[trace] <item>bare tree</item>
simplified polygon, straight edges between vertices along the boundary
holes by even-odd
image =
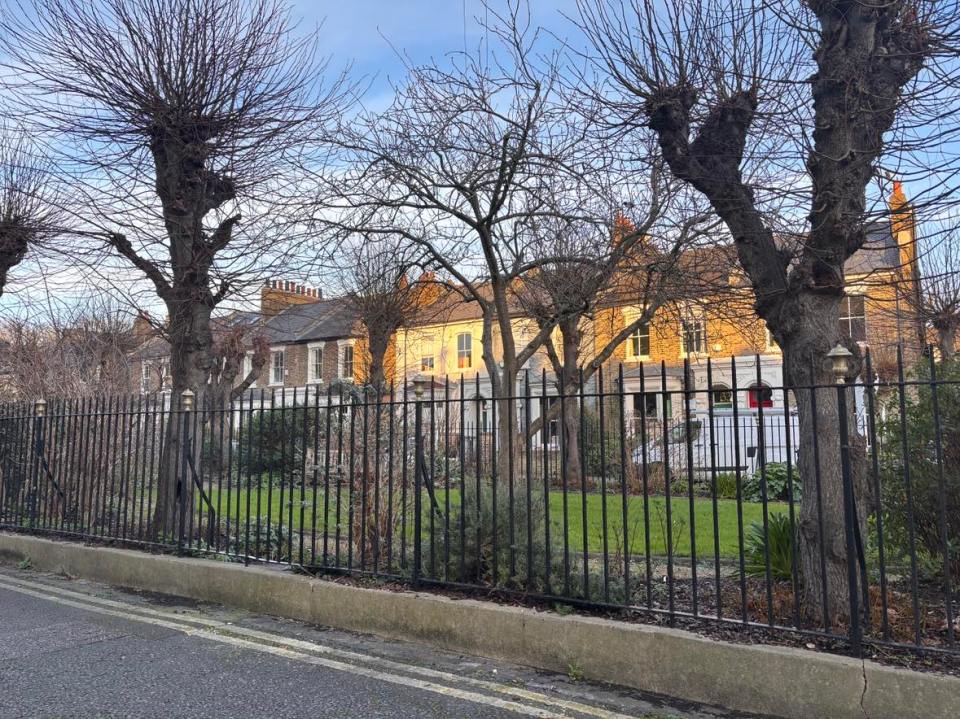
[[[922,322],[934,330],[941,359],[949,361],[955,357],[960,326],[960,234],[956,218],[948,217],[930,225],[930,236],[923,238],[920,249],[921,291],[906,294],[908,301]]]
[[[811,0],[773,4],[750,0],[715,0],[693,4],[679,0],[579,0],[580,23],[591,41],[597,66],[610,82],[598,94],[626,133],[652,132],[672,173],[704,195],[732,234],[739,260],[755,296],[755,308],[783,351],[786,383],[795,388],[801,432],[798,467],[803,478],[820,477],[820,484],[806,483],[799,526],[805,608],[814,611],[826,597],[831,618],[848,613],[848,554],[844,540],[844,511],[837,394],[800,389],[834,382],[825,354],[841,340],[836,320],[844,289],[844,263],[864,244],[870,197],[867,192],[879,162],[904,163],[917,148],[905,138],[923,136],[926,142],[942,142],[949,134],[920,131],[946,108],[946,96],[956,84],[953,41],[959,16],[956,2],[837,0]],[[862,437],[852,437],[854,481],[862,521],[867,506]],[[786,221],[802,240],[792,245],[781,242],[777,223]],[[819,463],[814,452],[813,433],[819,435]],[[818,528],[818,507],[822,507],[822,533]]]
[[[341,137],[354,170],[333,187],[330,202],[349,208],[330,221],[341,231],[400,237],[419,250],[438,274],[479,307],[482,317],[482,358],[496,403],[498,444],[506,448],[513,440],[517,422],[514,399],[519,369],[542,345],[557,320],[548,320],[530,337],[517,341],[512,320],[517,308],[512,295],[514,285],[548,258],[534,256],[524,221],[539,216],[583,213],[581,200],[589,186],[583,175],[593,169],[585,159],[587,123],[561,94],[559,55],[539,57],[534,50],[537,38],[513,4],[507,17],[497,19],[490,32],[499,42],[498,52],[457,54],[447,63],[412,68],[388,110],[376,115],[364,115]],[[509,452],[500,452],[501,472],[505,470]]]
[[[16,316],[6,318],[0,326],[0,338],[3,342],[0,357],[5,373],[4,379],[5,389],[13,400],[32,401],[42,397],[76,398],[100,394],[113,395],[127,392],[130,385],[130,354],[136,344],[128,314],[114,301],[93,295],[66,306],[46,303],[28,308]]]
[[[717,220],[681,200],[655,167],[645,191],[634,191],[637,201],[630,203],[631,220],[622,214],[605,223],[556,217],[535,218],[528,227],[538,241],[529,243],[535,256],[544,260],[517,289],[518,301],[542,328],[556,325],[561,346],[556,345],[553,332],[545,338],[543,348],[553,369],[557,391],[568,399],[556,403],[527,429],[532,433],[539,432],[543,423],[563,413],[565,466],[568,481],[575,484],[581,479],[580,408],[576,398],[582,384],[589,382],[640,327],[647,325],[665,305],[711,293],[717,297],[727,281],[715,282],[718,274],[698,272],[685,257],[714,239]],[[602,339],[589,329],[591,318],[605,306],[634,305],[640,311]]]
[[[9,76],[12,91],[65,155],[64,167],[79,167],[71,178],[92,236],[104,237],[109,248],[146,279],[167,309],[174,396],[190,388],[202,407],[216,363],[210,313],[233,293],[283,261],[302,236],[298,199],[306,184],[299,169],[318,160],[309,151],[321,127],[342,108],[343,88],[339,80],[327,89],[320,83],[324,64],[315,62],[316,36],[295,37],[284,0],[33,0],[29,7],[3,14],[2,29],[10,44]],[[179,422],[171,422],[154,522],[155,531],[170,533],[177,524],[176,469],[181,451]]]
[[[0,296],[6,285],[9,271],[23,261],[29,249],[49,240],[55,234],[62,230],[62,218],[56,208],[55,188],[46,162],[41,158],[35,145],[29,141],[22,130],[17,130],[5,124],[0,124]]]
[[[422,251],[402,239],[383,237],[365,237],[361,242],[342,244],[338,247],[334,261],[337,266],[338,280],[346,302],[356,314],[365,334],[365,350],[368,356],[366,383],[381,397],[388,388],[388,355],[391,341],[399,329],[406,326],[423,307],[425,285],[430,283],[429,276],[415,278],[414,274],[422,263]]]

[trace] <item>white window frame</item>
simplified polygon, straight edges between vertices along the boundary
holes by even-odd
[[[243,360],[241,383],[249,375],[253,368],[253,359],[254,351],[246,351]],[[250,385],[251,388],[256,386],[256,377]]]
[[[650,322],[644,322],[633,331],[627,338],[627,357],[631,359],[650,359]],[[646,337],[647,349],[647,353],[638,352],[634,352],[634,342],[636,338],[637,348],[640,349],[641,341],[642,337]]]
[[[307,380],[308,384],[316,384],[322,382],[323,378],[324,359],[324,343],[309,343],[307,347],[308,376]],[[314,359],[314,353],[320,351],[320,361],[319,374],[316,373],[316,363]]]
[[[341,380],[351,382],[354,380],[354,372],[356,368],[355,341],[352,339],[347,340],[338,340],[338,375]],[[346,355],[345,348],[349,347],[351,351],[351,371],[348,375],[346,372]]]
[[[269,386],[284,386],[287,371],[285,357],[285,347],[270,347],[270,359],[269,382]],[[277,370],[276,358],[278,355],[281,359],[280,366],[281,374],[281,378],[278,382],[276,378]]]
[[[680,331],[681,357],[691,357],[705,355],[709,353],[707,320],[702,311],[694,309],[686,312],[680,322]],[[687,325],[699,325],[701,331],[695,331],[695,336],[698,335],[701,339],[701,348],[691,350],[687,345]]]
[[[457,369],[462,371],[473,368],[472,359],[473,354],[472,350],[473,344],[473,337],[471,332],[461,332],[456,334],[457,358]],[[469,344],[466,350],[461,350],[460,340],[464,337],[469,338]],[[461,353],[466,352],[467,363],[465,365],[461,363]]]
[[[843,327],[843,336],[848,338],[853,339],[852,329],[855,322],[861,319],[863,324],[863,338],[855,340],[860,343],[866,343],[867,339],[867,296],[864,292],[848,290],[841,301],[838,319],[838,324]],[[855,298],[863,302],[863,307],[862,314],[853,314],[851,307],[851,302]]]
[[[732,410],[736,402],[736,398],[731,387],[726,382],[716,382],[709,388],[710,400],[714,409],[722,411],[727,410]],[[721,392],[725,392],[730,394],[730,398],[728,402],[718,402],[716,395]]]
[[[420,371],[424,373],[428,373],[433,374],[436,370],[436,359],[434,354],[422,354],[420,361]],[[429,369],[425,368],[425,360],[429,360],[431,365]]]
[[[140,383],[141,393],[146,394],[150,392],[151,368],[151,363],[144,359],[141,363],[141,372]]]

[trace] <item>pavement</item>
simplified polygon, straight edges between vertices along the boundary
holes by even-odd
[[[577,666],[564,676],[406,643],[315,627],[190,600],[129,591],[72,578],[10,567],[0,567],[0,719],[111,717],[138,718],[298,717],[456,718],[557,717],[613,719],[624,717],[706,719],[743,717],[721,709],[693,706],[616,687],[580,681]]]

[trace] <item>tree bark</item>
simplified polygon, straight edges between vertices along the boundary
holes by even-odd
[[[374,389],[377,397],[383,397],[386,393],[388,383],[386,378],[385,359],[389,346],[390,334],[372,331],[368,335],[370,362],[368,370],[368,384]]]
[[[953,359],[956,353],[957,332],[958,328],[957,324],[951,323],[945,323],[937,326],[937,334],[940,356],[942,361],[949,361]]]
[[[786,384],[793,390],[798,413],[799,435],[797,470],[803,485],[803,498],[800,507],[798,557],[803,608],[812,619],[822,620],[825,606],[827,624],[849,619],[849,588],[847,562],[856,560],[856,553],[848,554],[841,449],[842,440],[839,407],[839,389],[826,357],[838,335],[835,318],[839,308],[839,296],[802,293],[793,300],[804,318],[795,331],[786,337],[782,346]],[[865,439],[856,430],[854,392],[844,387],[846,393],[848,433],[846,439],[850,452],[851,479],[856,500],[860,537],[866,537],[866,519],[870,494],[866,473]]]
[[[189,462],[199,471],[201,449],[194,436],[196,424],[194,413],[207,406],[208,398],[206,379],[209,375],[213,342],[210,320],[211,309],[202,304],[183,303],[171,307],[171,330],[170,334],[172,390],[170,419],[167,425],[158,476],[158,492],[153,518],[153,531],[156,538],[189,540],[184,534],[190,528],[190,515],[194,508],[195,486]],[[183,392],[188,389],[195,393],[194,412],[183,412],[181,404]]]
[[[559,387],[563,396],[562,418],[563,428],[563,459],[565,471],[565,480],[568,486],[576,487],[580,485],[583,473],[580,450],[580,438],[581,410],[578,399],[579,381],[579,370],[577,365],[581,341],[580,316],[576,315],[562,320],[559,324],[563,353],[560,359],[559,374]]]
[[[155,536],[186,538],[182,536],[190,525],[190,514],[193,510],[194,483],[187,452],[198,470],[201,447],[192,439],[193,417],[187,422],[178,410],[183,391],[190,389],[194,394],[196,412],[208,406],[208,385],[214,370],[214,345],[210,317],[227,286],[221,286],[216,295],[211,289],[211,272],[216,254],[231,241],[234,226],[241,220],[239,215],[227,216],[211,232],[204,227],[204,219],[209,213],[235,198],[236,192],[232,179],[207,168],[203,132],[196,133],[186,144],[171,128],[159,128],[150,145],[156,173],[155,186],[161,204],[170,253],[170,278],[165,277],[151,260],[136,253],[124,236],[114,237],[114,246],[153,282],[168,311],[173,413],[169,422],[158,474],[158,494],[152,529]]]

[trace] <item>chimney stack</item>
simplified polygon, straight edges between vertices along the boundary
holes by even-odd
[[[288,307],[304,304],[309,304],[318,302],[322,296],[319,290],[288,280],[268,280],[264,285],[261,291],[261,313],[264,318],[272,317]]]

